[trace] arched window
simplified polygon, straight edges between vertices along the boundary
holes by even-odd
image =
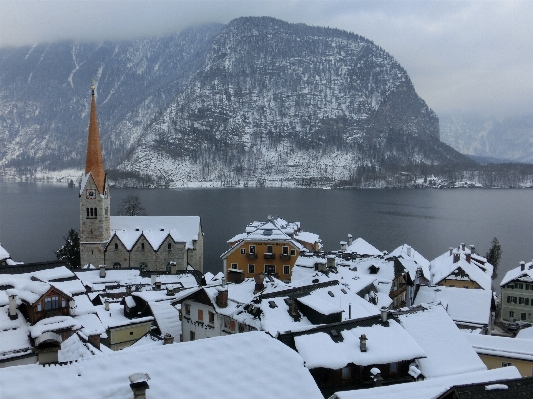
[[[139,267],[141,271],[146,271],[148,270],[148,266],[146,262],[140,262]]]
[[[121,264],[119,262],[115,262],[113,265],[113,269],[119,269],[121,268]]]
[[[94,212],[93,208],[90,208],[90,216],[93,217],[94,215],[93,216]]]
[[[89,218],[90,214],[88,213],[90,212],[88,207],[87,209],[86,207],[87,218]]]
[[[96,219],[97,215],[97,208],[94,208],[94,216]]]

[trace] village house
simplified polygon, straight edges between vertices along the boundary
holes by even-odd
[[[502,320],[507,321],[519,320],[527,322],[533,322],[533,262],[520,262],[520,266],[508,271],[503,278],[500,285],[502,294],[501,309],[501,316]]]
[[[257,274],[262,273],[273,276],[284,281],[290,281],[292,276],[292,269],[297,258],[301,253],[310,250],[306,247],[321,248],[320,241],[316,235],[304,234],[299,230],[299,223],[288,223],[282,219],[275,219],[271,217],[265,222],[255,222],[246,227],[246,233],[240,234],[229,240],[230,249],[221,255],[225,276],[228,282],[252,278]],[[306,242],[312,235],[314,242]]]
[[[497,336],[473,334],[465,334],[465,336],[486,366],[490,369],[513,366],[517,368],[522,377],[529,377],[533,376],[533,346],[531,340],[525,339]]]
[[[95,90],[93,85],[85,172],[82,180],[79,194],[80,206],[80,243],[81,265],[93,264],[96,268],[103,264],[108,268],[127,268],[134,267],[144,270],[170,273],[191,268],[203,271],[203,235],[200,218],[195,216],[111,216],[109,180],[104,168],[100,142],[95,96]]]

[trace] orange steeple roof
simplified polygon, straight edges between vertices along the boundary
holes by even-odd
[[[94,82],[92,88],[92,96],[90,116],[88,141],[87,150],[85,172],[86,176],[90,172],[95,182],[100,194],[104,194],[105,174],[100,142],[98,122],[95,99]]]

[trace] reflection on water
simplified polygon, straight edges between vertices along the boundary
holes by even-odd
[[[494,236],[498,237],[503,249],[499,278],[503,277],[504,271],[517,266],[519,261],[532,259],[533,255],[531,227],[533,215],[530,209],[533,198],[533,190],[493,190],[471,189],[441,190],[368,190],[269,189],[248,188],[244,189],[156,189],[152,190],[116,189],[111,191],[112,215],[117,214],[119,202],[131,193],[139,196],[149,215],[201,215],[205,239],[204,250],[205,270],[216,272],[223,266],[219,256],[228,248],[227,241],[235,235],[244,232],[245,225],[254,220],[265,220],[268,215],[276,215],[292,221],[300,221],[303,229],[320,234],[326,250],[338,250],[340,241],[346,240],[349,233],[355,237],[362,237],[379,249],[390,251],[405,243],[409,244],[430,260],[463,242],[474,245],[481,255],[487,251]],[[17,260],[28,262],[54,259],[54,251],[62,245],[64,237],[70,228],[79,228],[78,193],[76,188],[70,189],[63,185],[0,182],[0,244]]]

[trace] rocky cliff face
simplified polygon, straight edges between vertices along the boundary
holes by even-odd
[[[405,165],[465,162],[462,156],[440,142],[438,119],[417,94],[406,72],[389,54],[366,38],[339,30],[286,23],[275,18],[238,18],[225,26],[211,26],[193,29],[171,37],[120,43],[82,44],[66,43],[1,51],[0,71],[0,104],[2,115],[0,139],[5,145],[0,149],[3,165],[44,165],[50,169],[83,165],[91,76],[96,79],[99,116],[106,166],[164,176],[175,181],[205,180],[326,178],[335,180],[352,178],[359,167],[400,168]]]

